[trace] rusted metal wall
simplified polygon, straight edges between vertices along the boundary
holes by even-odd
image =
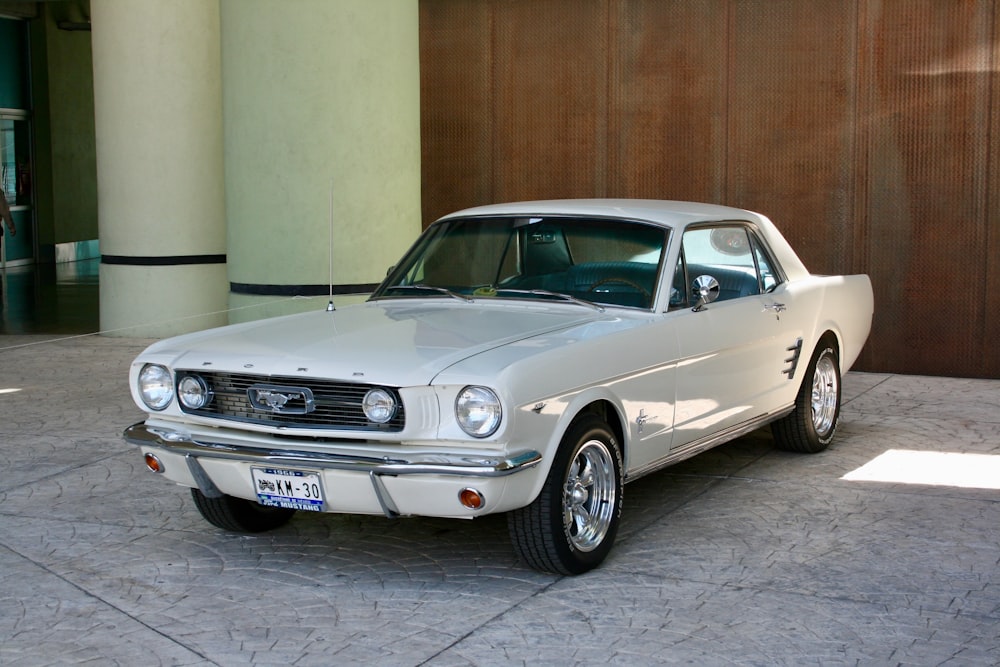
[[[866,370],[1000,378],[1000,258],[998,138],[1000,0],[422,0],[421,5],[423,212],[427,222],[450,210],[481,203],[551,197],[645,197],[709,201],[759,210],[778,223],[813,273],[870,273],[877,293],[874,330],[859,365]]]

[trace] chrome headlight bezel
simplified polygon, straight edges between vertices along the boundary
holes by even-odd
[[[137,392],[143,404],[150,410],[158,412],[166,409],[173,401],[175,393],[172,373],[167,367],[159,364],[148,363],[143,366],[138,375],[137,382]]]
[[[374,424],[385,424],[392,420],[398,412],[399,406],[398,402],[392,392],[386,389],[379,387],[374,387],[367,392],[362,401],[362,409],[367,419]]]
[[[182,407],[189,410],[198,410],[203,408],[211,402],[212,398],[212,393],[205,380],[201,376],[192,374],[185,374],[178,380],[176,390],[178,400]]]
[[[460,428],[467,434],[476,438],[486,438],[492,436],[500,427],[503,415],[502,405],[498,396],[493,390],[487,387],[471,385],[462,389],[455,398],[455,417]]]

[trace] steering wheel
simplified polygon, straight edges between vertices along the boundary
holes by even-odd
[[[645,296],[648,301],[651,301],[651,293],[641,285],[627,278],[613,276],[602,279],[591,285],[588,291],[592,292],[602,285],[609,283],[619,283],[627,285],[635,289]]]

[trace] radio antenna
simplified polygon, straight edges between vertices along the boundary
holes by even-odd
[[[328,222],[329,232],[329,256],[328,260],[329,280],[329,301],[325,311],[330,312],[336,311],[333,301],[333,181],[332,177],[330,181],[329,202],[329,218]]]

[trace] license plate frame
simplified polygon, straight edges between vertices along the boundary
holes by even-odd
[[[266,506],[317,512],[322,511],[325,504],[325,494],[320,473],[316,471],[269,467],[255,467],[251,468],[251,478],[259,504]]]

